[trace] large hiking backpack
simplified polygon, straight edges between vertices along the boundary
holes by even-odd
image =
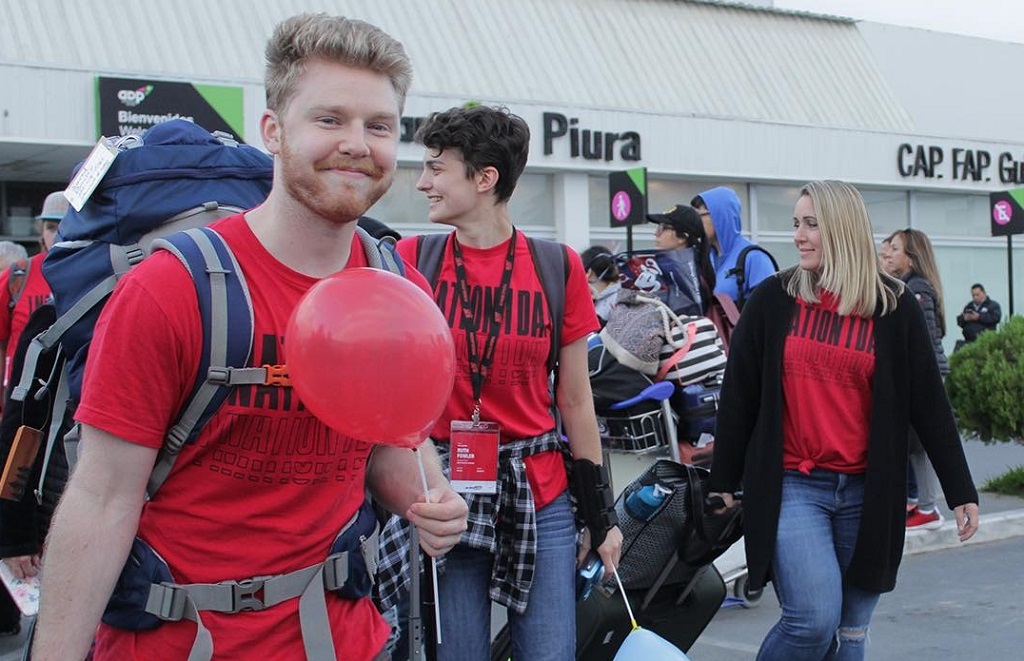
[[[242,273],[222,238],[204,225],[259,205],[270,191],[273,175],[272,159],[251,146],[240,144],[224,133],[212,134],[189,121],[172,120],[118,142],[118,156],[80,212],[70,208],[59,226],[58,240],[44,259],[43,272],[52,289],[58,321],[33,341],[19,385],[12,396],[23,399],[29,391],[29,384],[35,373],[36,356],[59,345],[66,360],[66,375],[56,387],[54,419],[62,419],[65,405],[74,407],[80,399],[83,371],[96,321],[117,280],[157,248],[168,249],[182,261],[195,283],[204,333],[204,353],[190,397],[167,435],[147,490],[151,497],[168,475],[179,450],[194,439],[235,385],[258,383],[280,385],[286,380],[279,366],[246,367],[252,344],[252,306]],[[382,247],[362,230],[357,231],[371,266],[405,273],[388,247]],[[75,434],[67,442],[69,463],[75,463]],[[52,447],[57,429],[54,425],[47,445]]]
[[[183,229],[200,226],[261,204],[269,192],[272,181],[272,160],[252,146],[239,144],[225,134],[215,135],[189,121],[174,120],[154,126],[140,136],[133,136],[120,140],[116,159],[80,212],[70,208],[60,224],[57,241],[44,259],[43,272],[54,295],[58,321],[47,339],[60,341],[68,361],[69,389],[74,401],[79,399],[85,358],[99,312],[120,277],[149,254],[152,240]]]
[[[186,120],[174,120],[154,126],[140,136],[127,136],[116,142],[116,158],[80,211],[69,208],[59,227],[57,241],[44,258],[42,269],[52,291],[58,319],[50,329],[36,337],[29,350],[20,382],[11,397],[25,399],[32,377],[49,377],[35,374],[38,356],[60,345],[64,370],[55,387],[54,419],[62,419],[67,406],[73,408],[79,401],[86,357],[98,316],[118,280],[150,254],[155,240],[181,230],[200,226],[259,205],[270,191],[273,169],[271,157],[222,133],[213,134]],[[69,463],[75,463],[75,435],[70,436],[68,448]],[[196,418],[186,440],[193,440],[200,421]],[[52,447],[59,426],[53,425],[47,447]],[[247,308],[247,300],[238,305]]]

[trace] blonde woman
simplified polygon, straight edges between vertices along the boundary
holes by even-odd
[[[869,622],[881,593],[894,589],[904,538],[908,425],[913,425],[931,457],[956,516],[960,540],[968,540],[978,529],[978,500],[930,343],[921,310],[903,284],[881,273],[866,209],[858,190],[844,182],[820,181],[804,185],[794,210],[794,239],[800,263],[772,277],[751,296],[733,336],[717,423],[711,490],[725,495],[744,487],[746,553],[751,589],[761,588],[770,577],[782,607],[781,618],[763,640],[758,660],[864,659]]]

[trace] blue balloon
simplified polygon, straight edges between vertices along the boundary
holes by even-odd
[[[613,661],[651,661],[655,658],[659,661],[689,661],[687,655],[669,642],[653,633],[644,629],[636,628],[628,635],[616,654]]]

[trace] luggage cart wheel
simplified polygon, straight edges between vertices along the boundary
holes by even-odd
[[[746,608],[753,608],[758,605],[763,594],[763,590],[750,590],[748,587],[748,577],[744,575],[737,578],[734,583],[733,590],[733,596],[740,600],[741,607]]]

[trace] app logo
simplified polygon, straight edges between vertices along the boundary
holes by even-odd
[[[147,85],[134,90],[127,89],[118,91],[117,96],[119,101],[128,107],[135,107],[142,103],[145,99],[155,88],[151,85]]]

